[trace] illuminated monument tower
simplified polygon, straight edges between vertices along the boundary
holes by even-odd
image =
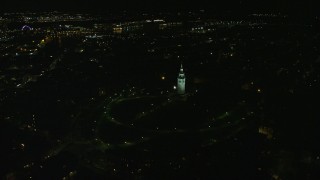
[[[181,66],[179,74],[177,78],[177,92],[180,96],[181,95],[185,94],[185,79],[186,81],[185,75],[183,71],[183,67],[181,63]]]

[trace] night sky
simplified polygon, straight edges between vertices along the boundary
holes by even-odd
[[[266,1],[250,0],[224,0],[220,1],[214,0],[193,0],[189,1],[185,0],[129,0],[124,1],[118,0],[111,1],[107,0],[104,1],[100,0],[27,0],[5,0],[1,2],[0,10],[5,11],[28,10],[36,11],[51,10],[71,11],[69,10],[82,11],[108,11],[131,10],[142,10],[153,11],[157,10],[161,11],[166,10],[178,10],[201,9],[205,9],[213,11],[224,12],[245,13],[268,12],[278,12],[302,15],[310,13],[317,13],[316,8],[318,4],[315,0],[270,0]]]

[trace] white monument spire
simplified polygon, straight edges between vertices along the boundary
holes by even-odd
[[[180,71],[178,75],[177,82],[177,92],[180,96],[181,95],[185,94],[185,79],[186,81],[185,75],[183,70],[183,66],[181,62],[181,64]]]

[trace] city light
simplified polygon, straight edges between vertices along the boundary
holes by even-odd
[[[319,92],[320,73],[320,50],[319,11],[311,12],[316,6],[307,2],[286,4],[281,1],[259,3],[237,2],[215,2],[213,6],[201,1],[184,3],[170,2],[147,3],[111,1],[106,6],[94,1],[88,4],[81,0],[74,2],[49,0],[45,3],[24,3],[20,0],[13,0],[1,5],[0,18],[0,127],[2,143],[0,157],[3,167],[0,171],[2,179],[104,179],[311,179],[319,179],[320,159],[317,134],[320,127],[317,96]]]

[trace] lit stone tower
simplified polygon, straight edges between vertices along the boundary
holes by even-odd
[[[180,96],[181,95],[185,94],[185,82],[186,78],[184,73],[182,63],[181,66],[179,74],[177,80],[177,92]]]

